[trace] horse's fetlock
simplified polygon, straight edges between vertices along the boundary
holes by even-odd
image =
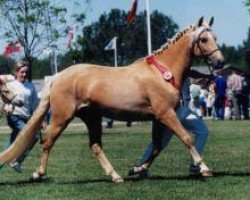
[[[43,176],[44,174],[45,176],[46,172],[45,170],[41,165],[37,170],[38,173]]]
[[[97,144],[93,144],[91,147],[92,152],[97,156],[101,153],[101,149],[99,145]]]

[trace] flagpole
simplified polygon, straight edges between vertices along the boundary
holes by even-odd
[[[115,42],[114,55],[114,66],[117,67],[117,37],[115,37]]]
[[[151,42],[151,32],[150,17],[149,2],[149,0],[144,0],[146,1],[146,5],[147,21],[147,34],[148,38],[147,42],[148,46],[148,55],[150,55],[152,51]]]
[[[54,74],[57,74],[58,73],[57,58],[57,46],[54,44],[53,43],[50,47],[52,51],[51,54],[52,52],[53,58],[54,72]]]

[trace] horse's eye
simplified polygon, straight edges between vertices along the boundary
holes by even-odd
[[[202,38],[199,40],[203,43],[209,42],[208,41],[208,39],[206,38]]]

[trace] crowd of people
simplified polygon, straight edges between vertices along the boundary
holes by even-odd
[[[219,71],[214,78],[207,80],[201,79],[203,80],[192,79],[192,83],[190,89],[192,99],[190,105],[191,109],[198,113],[199,116],[219,120],[224,120],[225,118],[239,120],[243,119],[248,121],[249,117],[249,100],[250,84],[248,79],[244,76],[234,70],[233,70],[227,75],[223,74],[223,72]]]

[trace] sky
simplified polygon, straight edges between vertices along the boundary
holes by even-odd
[[[157,10],[172,18],[179,26],[181,30],[182,29],[191,24],[196,24],[201,16],[204,16],[207,21],[209,20],[211,16],[215,16],[215,21],[213,26],[213,30],[218,38],[218,43],[220,44],[224,43],[229,46],[237,46],[242,44],[243,40],[247,40],[247,33],[250,26],[250,13],[248,13],[247,9],[243,2],[244,0],[150,0],[150,11]],[[91,22],[98,21],[100,15],[104,13],[104,12],[108,13],[112,8],[118,8],[126,11],[130,10],[133,0],[92,0],[92,8],[86,14],[86,24],[90,24]],[[139,0],[138,11],[145,10],[145,0]]]
[[[181,30],[191,24],[196,24],[202,15],[208,21],[212,15],[216,18],[213,26],[213,31],[217,36],[219,45],[224,43],[228,46],[235,46],[242,45],[243,41],[247,39],[247,35],[250,24],[250,14],[243,2],[245,0],[149,0],[150,4],[150,11],[157,10],[170,17],[178,24]],[[77,12],[85,12],[86,16],[85,26],[93,22],[98,21],[99,18],[104,12],[109,13],[111,9],[116,8],[127,11],[131,9],[132,4],[134,0],[91,0],[91,6],[86,8],[85,9],[84,4],[77,6],[73,3],[77,0],[58,0],[58,5],[66,6],[69,10]],[[146,0],[138,0],[138,12],[145,10],[146,5]],[[0,51],[3,53],[6,42],[3,40],[0,41]],[[60,48],[61,53],[65,53],[68,49],[64,48]],[[146,32],[145,33],[145,37],[147,37]],[[66,41],[66,38],[62,41]],[[82,0],[77,1],[81,2]],[[66,48],[66,42],[65,43]]]

